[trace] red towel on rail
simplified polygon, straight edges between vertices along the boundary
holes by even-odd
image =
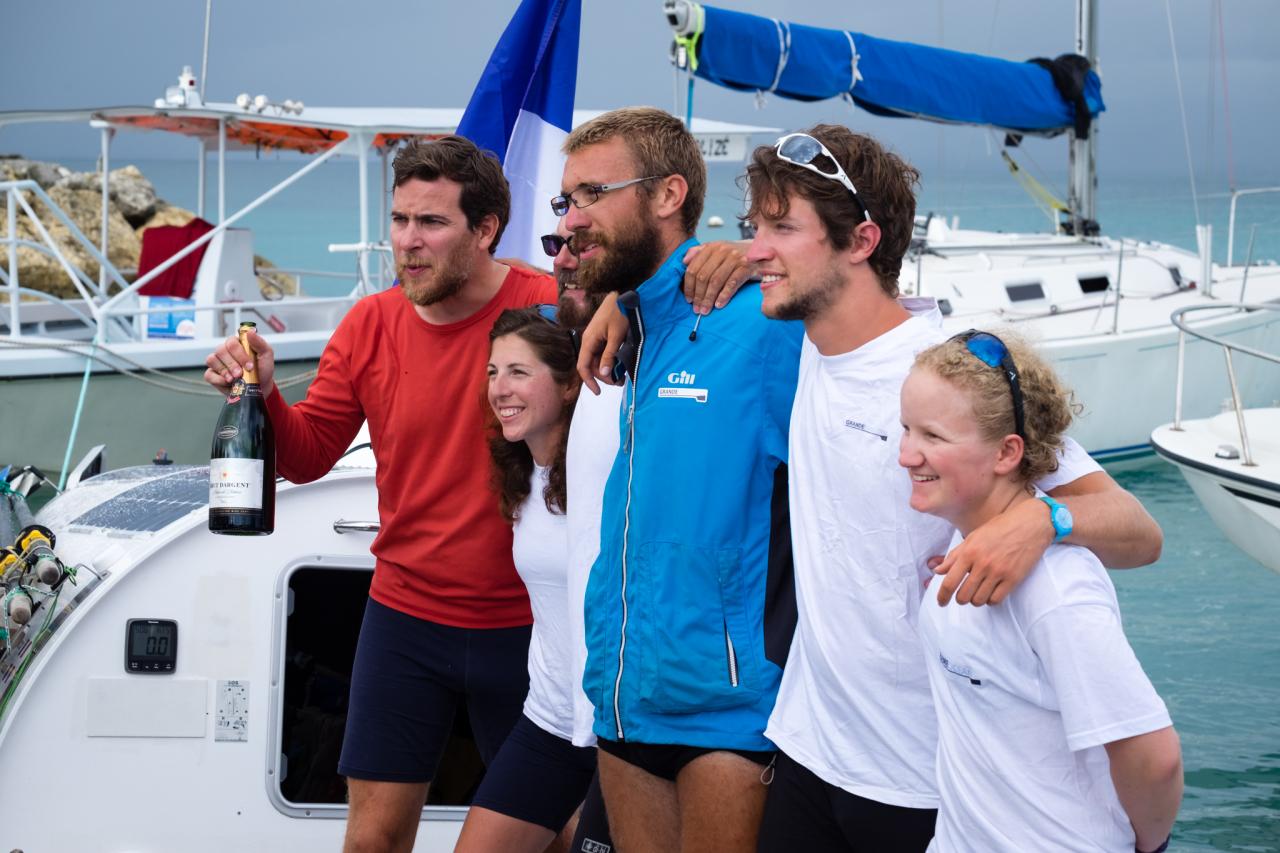
[[[184,226],[157,226],[144,229],[138,268],[139,278],[162,264],[175,254],[213,229],[211,224],[196,216]],[[207,243],[187,255],[147,284],[139,291],[140,295],[190,298],[193,291],[197,273],[207,247]]]

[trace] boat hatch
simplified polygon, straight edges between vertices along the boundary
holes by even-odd
[[[278,810],[296,817],[335,817],[337,809],[346,810],[346,786],[337,769],[346,720],[351,674],[359,632],[372,576],[372,568],[326,565],[303,561],[288,573],[287,592],[277,630],[283,625],[284,637],[275,637],[275,648],[283,650],[283,660],[277,663],[283,674],[273,725],[279,733],[274,779],[267,785]],[[459,707],[454,719],[454,729],[429,792],[428,812],[435,813],[434,806],[467,806],[478,785],[484,769],[473,740],[465,707]]]
[[[1005,289],[1010,301],[1014,303],[1042,300],[1046,297],[1042,284],[1038,282],[1007,284]]]
[[[1080,276],[1078,279],[1082,292],[1085,294],[1104,293],[1110,289],[1110,284],[1109,277],[1105,275],[1099,275],[1095,276]]]

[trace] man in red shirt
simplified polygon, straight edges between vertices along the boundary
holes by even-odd
[[[503,309],[557,301],[552,277],[507,265],[492,257],[509,217],[510,195],[500,164],[462,137],[406,145],[395,158],[391,234],[400,286],[360,300],[341,321],[325,350],[305,400],[290,407],[273,386],[273,350],[261,336],[252,336],[259,376],[277,438],[279,472],[292,482],[307,482],[327,474],[367,419],[377,463],[376,479],[381,526],[371,548],[376,564],[353,670],[350,703],[339,771],[347,777],[350,803],[346,850],[407,850],[412,846],[423,806],[459,702],[465,699],[480,755],[488,763],[520,715],[528,684],[527,654],[531,617],[527,594],[512,564],[512,534],[489,487],[482,402],[489,330]],[[222,391],[241,374],[248,357],[232,337],[207,358],[206,381]]]

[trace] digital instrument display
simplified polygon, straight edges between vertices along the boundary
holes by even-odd
[[[132,619],[127,622],[125,668],[127,672],[147,674],[166,674],[175,672],[178,634],[177,622],[170,620],[147,619]]]

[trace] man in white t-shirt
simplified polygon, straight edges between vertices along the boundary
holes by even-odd
[[[790,507],[799,621],[766,735],[780,748],[760,836],[760,850],[924,850],[932,837],[938,801],[935,773],[936,723],[924,659],[915,627],[930,557],[945,554],[953,531],[945,522],[909,509],[910,478],[897,464],[900,434],[899,392],[916,352],[947,337],[933,300],[897,299],[897,279],[913,230],[917,171],[870,139],[839,126],[822,125],[756,150],[747,173],[756,237],[747,256],[762,274],[763,312],[774,318],[803,320],[806,332],[790,429]],[[975,605],[996,604],[1031,570],[1052,541],[1066,539],[1089,548],[1111,567],[1144,565],[1159,556],[1162,534],[1137,501],[1117,486],[1076,443],[1070,442],[1057,472],[1038,484],[1069,512],[1036,500],[1023,503],[980,528],[946,556],[939,600]]]

